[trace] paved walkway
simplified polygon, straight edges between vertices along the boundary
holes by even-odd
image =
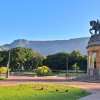
[[[100,100],[100,83],[93,83],[79,82],[74,82],[76,81],[73,82],[69,81],[69,78],[63,77],[39,77],[25,76],[10,76],[8,80],[0,81],[0,86],[16,85],[19,84],[46,84],[46,83],[50,84],[48,83],[53,84],[55,83],[60,84],[64,84],[78,87],[82,88],[92,93],[93,93],[93,94],[86,97],[79,99],[82,100]]]
[[[98,94],[93,94],[89,96],[85,97],[84,97],[78,100],[100,100],[100,93]]]

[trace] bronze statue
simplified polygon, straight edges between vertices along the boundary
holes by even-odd
[[[91,30],[89,30],[91,34],[93,34],[92,30],[94,30],[94,34],[98,34],[99,33],[100,35],[100,20],[94,21],[96,20],[92,20],[91,22],[90,20],[90,26],[91,26],[93,27],[89,29]]]

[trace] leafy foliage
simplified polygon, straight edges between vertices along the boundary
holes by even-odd
[[[23,66],[25,70],[32,69],[34,67],[38,66],[42,61],[43,57],[40,53],[36,52],[31,49],[27,48],[18,47],[16,48],[12,48],[14,49],[10,50],[11,54],[11,60],[10,65],[15,67],[17,69],[21,67],[22,66]]]
[[[36,74],[39,76],[46,76],[50,74],[51,72],[50,68],[49,68],[46,66],[41,66],[43,67],[38,67],[36,70]]]
[[[38,68],[36,67],[44,65],[49,67],[50,69],[55,70],[66,70],[67,62],[67,57],[68,59],[68,69],[70,70],[74,68],[72,66],[76,63],[80,66],[80,70],[86,70],[87,68],[87,57],[86,55],[82,55],[79,51],[75,51],[75,50],[70,53],[62,52],[46,56],[45,60],[43,56],[44,55],[42,55],[38,52],[36,52],[31,49],[27,48],[17,47],[18,48],[14,48],[9,51],[1,51],[0,54],[0,66],[6,66],[8,61],[8,57],[9,53],[7,52],[10,52],[10,68],[11,70],[20,69],[23,67],[26,70],[32,70],[34,68]]]
[[[7,65],[9,52],[10,52],[10,69],[12,70],[19,69],[23,67],[24,67],[25,70],[29,70],[30,69],[31,70],[35,67],[42,64],[43,57],[40,53],[36,52],[31,49],[27,48],[17,47],[18,48],[14,48],[8,51],[4,51],[0,52],[0,65],[2,66],[6,66]]]
[[[66,63],[67,65],[66,60],[66,58],[70,55],[68,53],[60,52],[62,53],[58,53],[53,55],[49,55],[45,58],[47,59],[44,59],[43,64],[49,66],[52,70],[56,70],[61,69],[59,70],[67,68],[66,67]]]
[[[0,69],[0,74],[4,74],[7,73],[7,67],[3,67],[3,65]]]
[[[49,67],[53,70],[66,70],[67,62],[67,57],[68,59],[68,69],[70,70],[74,69],[72,67],[74,63],[75,65],[76,61],[77,63],[80,67],[80,70],[86,70],[87,68],[87,56],[86,55],[82,55],[79,51],[72,51],[71,53],[67,53],[63,52],[54,54],[53,55],[49,55],[46,57],[47,58],[43,60],[43,65],[45,65]]]
[[[0,66],[6,66],[7,65],[8,57],[8,52],[6,51],[0,51]]]
[[[76,62],[73,66],[73,68],[75,71],[76,73],[80,68],[77,64]]]

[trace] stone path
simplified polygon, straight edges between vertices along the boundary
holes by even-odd
[[[100,100],[100,93],[98,94],[93,94],[89,96],[85,97],[84,97],[78,100]]]
[[[94,94],[87,96],[80,99],[78,100],[100,100],[100,83],[86,83],[86,85],[81,86],[83,85],[79,86],[80,87],[87,90],[88,91]]]
[[[0,81],[0,86],[16,85],[19,84],[48,84],[46,83],[50,84],[48,83],[52,84],[56,84],[54,83],[60,84],[64,84],[73,86],[82,88],[92,93],[93,93],[93,94],[86,97],[84,97],[78,100],[100,100],[100,83],[91,83],[81,82],[77,82],[73,81],[75,82],[68,81],[69,79],[70,78],[62,77],[39,77],[25,76],[10,76],[8,80]]]

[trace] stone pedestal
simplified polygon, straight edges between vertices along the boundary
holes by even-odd
[[[88,44],[87,51],[88,55],[87,64],[87,74],[91,76],[94,75],[100,75],[100,34],[95,34],[91,36],[89,41]],[[94,68],[94,59],[93,55],[95,52],[96,56],[96,68]]]

